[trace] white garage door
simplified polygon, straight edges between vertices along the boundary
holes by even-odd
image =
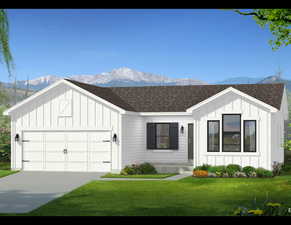
[[[22,140],[23,148],[23,170],[33,170],[38,171],[42,170],[49,171],[94,171],[103,172],[111,170],[111,132],[107,131],[77,132],[73,131],[67,132],[42,132],[24,131]]]

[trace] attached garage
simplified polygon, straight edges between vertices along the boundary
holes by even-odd
[[[101,172],[120,171],[121,167],[120,141],[121,137],[120,127],[121,115],[122,109],[88,91],[73,84],[65,80],[61,80],[33,95],[11,108],[9,114],[11,118],[11,167],[15,170],[38,171],[69,171],[92,172]]]
[[[101,131],[97,132],[93,131],[89,132],[83,131],[42,131],[44,132],[39,131],[35,132],[31,131],[23,131],[23,155],[22,166],[23,170],[43,171],[41,170],[50,171],[96,171],[105,172],[111,171],[111,131]]]

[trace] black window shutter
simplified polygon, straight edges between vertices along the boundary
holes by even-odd
[[[147,149],[155,149],[156,147],[156,124],[154,123],[147,123]]]
[[[169,136],[170,134],[170,149],[177,150],[178,150],[178,123],[170,123]]]

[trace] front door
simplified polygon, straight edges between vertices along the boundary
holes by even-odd
[[[191,124],[188,124],[188,160],[193,160],[193,123],[189,123]]]

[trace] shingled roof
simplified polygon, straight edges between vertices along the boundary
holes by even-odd
[[[266,103],[280,110],[284,87],[284,83],[264,84],[259,84],[217,85],[200,85],[178,86],[155,86],[133,87],[100,87],[66,79],[68,81],[88,91],[93,94],[106,100],[113,104],[122,108],[127,111],[144,112],[182,112],[194,105],[220,92],[229,87],[232,87],[240,91]]]

